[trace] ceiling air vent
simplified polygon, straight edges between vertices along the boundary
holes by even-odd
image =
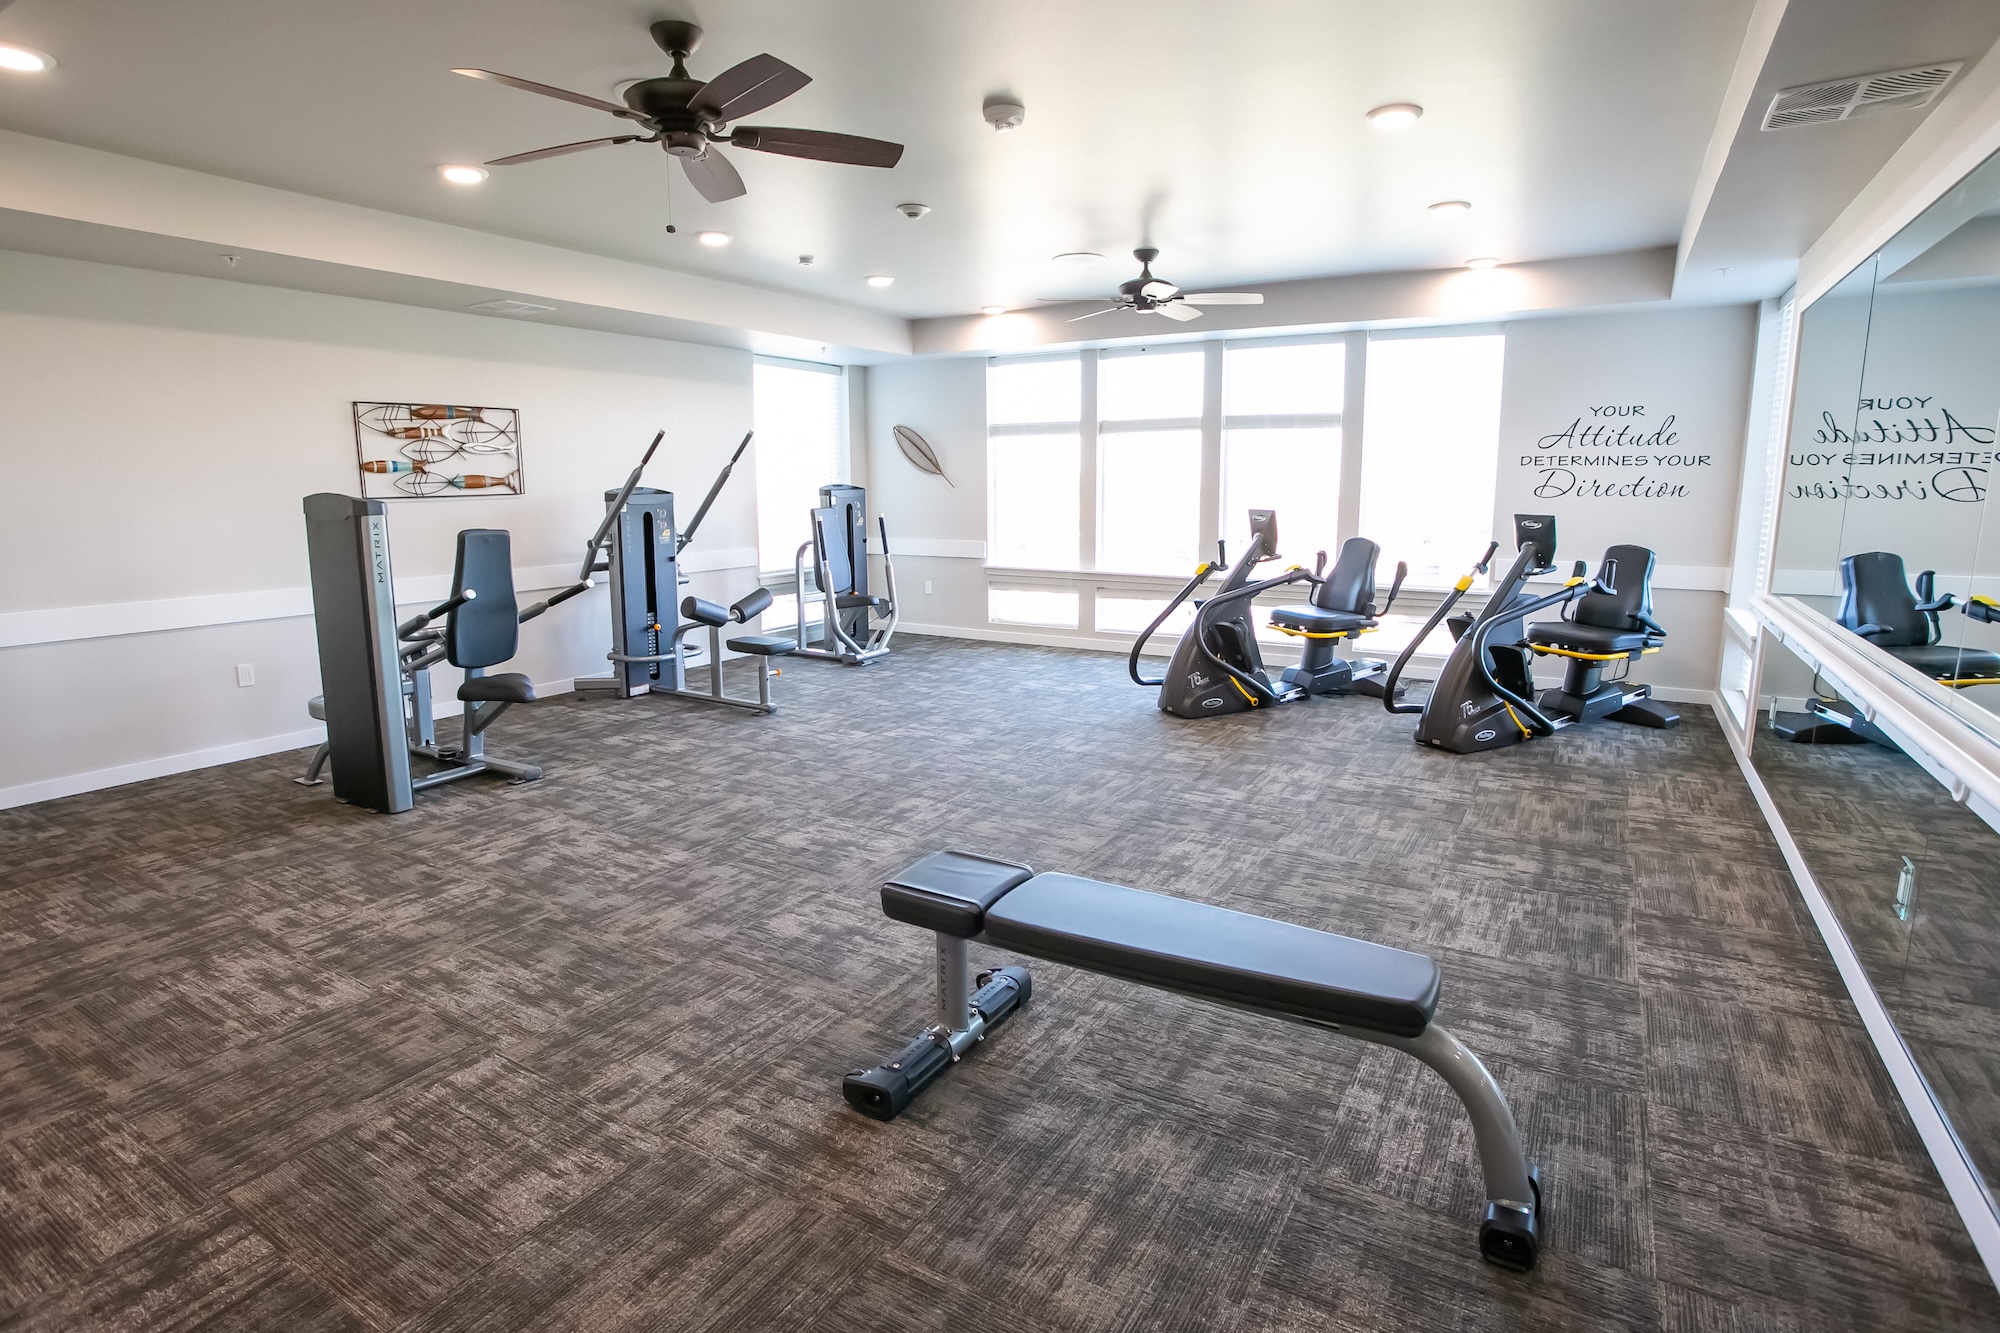
[[[497,299],[470,305],[468,309],[484,313],[504,315],[522,315],[554,312],[555,307],[523,301],[507,299]]]
[[[1893,109],[1921,107],[1933,100],[1964,62],[1950,62],[1846,78],[1782,90],[1774,96],[1760,128],[1767,131],[1802,125],[1833,122]]]

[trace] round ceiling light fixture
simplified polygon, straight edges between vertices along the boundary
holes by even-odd
[[[1429,205],[1427,211],[1433,214],[1441,216],[1461,216],[1469,212],[1472,207],[1470,201],[1458,200],[1444,200]]]
[[[1053,262],[1069,265],[1078,266],[1090,265],[1100,262],[1104,257],[1101,253],[1078,251],[1061,253],[1053,256]]]
[[[1007,307],[1000,305],[987,305],[981,307],[981,314],[988,316],[997,316],[1006,313]]]
[[[489,173],[481,167],[461,164],[452,164],[439,167],[439,173],[444,180],[455,185],[468,186],[480,184],[488,178]]]
[[[703,231],[696,234],[696,239],[701,245],[711,248],[720,248],[725,247],[731,243],[732,238],[729,233],[718,231]]]
[[[1476,270],[1487,270],[1495,268],[1501,263],[1497,257],[1474,257],[1464,261],[1466,268]]]
[[[885,288],[891,286],[895,281],[894,276],[878,274],[868,276],[865,280],[868,286],[875,288]]]
[[[1423,107],[1413,103],[1393,103],[1376,107],[1366,113],[1365,120],[1376,129],[1384,131],[1395,131],[1413,127],[1423,114]]]
[[[50,55],[35,49],[10,43],[0,43],[0,70],[24,73],[41,73],[53,68],[57,63]]]

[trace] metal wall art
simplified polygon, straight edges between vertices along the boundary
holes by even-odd
[[[524,490],[519,414],[516,409],[440,404],[354,402],[353,407],[357,451],[364,498],[402,498],[461,495],[481,491],[521,494]]]

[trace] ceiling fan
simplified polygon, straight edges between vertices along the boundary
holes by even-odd
[[[898,164],[903,145],[859,136],[805,129],[740,126],[730,129],[731,122],[772,105],[808,85],[811,77],[768,54],[757,55],[704,82],[688,75],[684,62],[701,41],[703,30],[691,22],[668,20],[651,24],[651,37],[675,62],[668,76],[639,80],[622,91],[626,105],[483,69],[457,68],[453,72],[597,109],[635,123],[644,131],[557,145],[491,160],[487,166],[509,166],[606,146],[630,143],[657,143],[680,160],[691,185],[711,203],[743,196],[747,189],[735,167],[713,146],[724,143],[745,149],[831,162],[888,168]]]
[[[1104,298],[1114,304],[1064,321],[1073,322],[1118,310],[1128,310],[1140,313],[1156,313],[1177,321],[1198,319],[1202,312],[1192,307],[1208,305],[1260,305],[1265,300],[1261,293],[1227,292],[1184,293],[1173,283],[1154,277],[1149,266],[1159,253],[1156,248],[1142,247],[1132,252],[1142,265],[1140,277],[1121,284],[1116,296]]]

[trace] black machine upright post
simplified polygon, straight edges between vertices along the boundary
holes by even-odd
[[[404,679],[401,667],[387,527],[387,506],[383,501],[323,493],[305,497],[304,506],[328,745],[335,794],[341,801],[389,814],[409,810],[414,803],[408,744],[404,731]]]

